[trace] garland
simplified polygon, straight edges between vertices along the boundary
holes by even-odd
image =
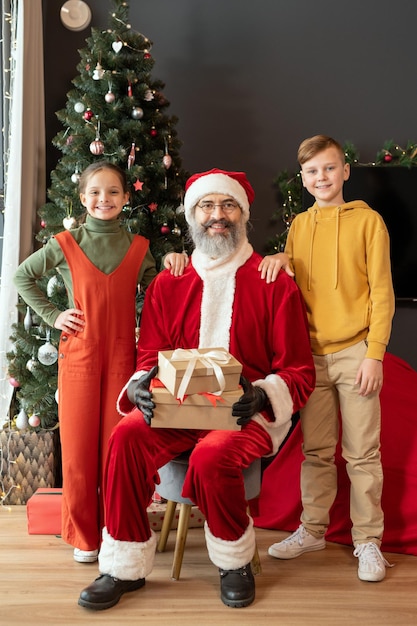
[[[278,196],[279,206],[273,215],[273,220],[278,219],[284,224],[285,229],[273,237],[266,245],[266,252],[271,254],[284,251],[288,231],[295,216],[303,210],[302,203],[302,192],[303,188],[300,171],[291,173],[287,170],[282,170],[273,181],[274,186],[278,188]],[[417,165],[417,143],[408,142],[405,149],[391,140],[385,142],[382,148],[378,151],[374,162],[363,163],[359,161],[359,154],[354,145],[348,142],[343,145],[346,162],[352,165],[359,166],[400,166],[410,168]]]

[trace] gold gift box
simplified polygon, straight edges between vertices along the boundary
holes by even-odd
[[[177,397],[183,379],[191,360],[194,361],[189,381],[184,390],[184,394],[197,394],[203,392],[216,392],[222,390],[215,370],[220,367],[224,380],[224,387],[221,392],[226,392],[238,389],[242,365],[227,351],[223,348],[205,348],[203,349],[162,351],[158,353],[158,377],[173,396]],[[197,359],[197,354],[201,356],[202,360]],[[188,358],[179,358],[183,355]],[[210,366],[210,361],[215,364]]]
[[[237,418],[232,415],[232,405],[237,402],[243,393],[241,388],[226,392],[218,396],[202,393],[186,395],[182,402],[173,396],[167,388],[158,386],[158,379],[155,379],[152,391],[155,407],[153,411],[154,415],[151,421],[152,428],[161,428],[197,429],[218,430],[240,430],[241,428],[236,422]]]

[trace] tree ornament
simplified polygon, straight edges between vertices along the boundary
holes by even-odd
[[[386,153],[383,158],[383,159],[385,163],[389,163],[391,162],[393,158],[391,154],[390,153]]]
[[[172,230],[172,234],[179,237],[179,235],[180,237],[182,232],[181,230],[176,224]]]
[[[116,97],[114,93],[111,90],[109,86],[109,91],[106,93],[104,97],[106,102],[110,104],[114,103]]]
[[[91,141],[89,148],[92,154],[98,156],[96,155],[100,155],[104,153],[104,146],[103,142],[99,139],[96,138],[92,143]]]
[[[19,388],[20,386],[20,382],[16,379],[13,377],[9,377],[9,379],[8,379],[11,386],[15,388]]]
[[[32,358],[28,360],[26,364],[26,368],[29,372],[33,372],[36,368],[37,367],[37,363],[36,359],[32,356]]]
[[[154,94],[152,90],[148,89],[147,89],[144,94],[144,99],[149,102],[153,100],[154,98]]]
[[[176,209],[176,214],[179,215],[184,214],[185,212],[185,208],[183,203],[181,201],[181,203]]]
[[[27,332],[29,332],[32,326],[33,322],[31,314],[30,308],[31,307],[27,306],[26,312],[23,324],[26,331]]]
[[[17,428],[17,429],[22,430],[26,429],[28,425],[28,417],[25,410],[21,408],[16,419],[15,424]]]
[[[116,41],[112,43],[112,48],[113,50],[116,54],[119,53],[123,46],[123,43],[120,41]]]
[[[54,347],[50,341],[50,332],[48,329],[45,344],[41,346],[38,351],[38,359],[41,364],[47,366],[53,365],[57,361],[58,357],[58,351],[55,346]]]
[[[41,422],[39,417],[35,414],[34,414],[29,417],[28,422],[30,426],[35,428],[39,426]]]
[[[151,59],[151,55],[147,49],[145,49],[144,52],[144,59]]]
[[[105,73],[105,71],[102,67],[100,63],[101,62],[97,62],[96,68],[94,69],[93,74],[93,79],[96,80],[101,80],[103,77]]]
[[[59,403],[59,391],[57,388],[56,391],[54,395],[54,398],[57,404]]]
[[[132,108],[131,117],[134,119],[139,120],[143,118],[144,112],[142,108],[140,107],[134,107]]]
[[[127,93],[128,97],[132,97],[133,95],[132,89],[132,85],[131,81],[128,81]]]
[[[134,164],[135,160],[135,143],[132,143],[128,158],[127,165],[129,171]]]
[[[74,109],[77,113],[81,113],[80,114],[84,112],[85,108],[84,104],[80,101],[79,101],[74,104]]]
[[[164,223],[161,227],[160,230],[161,234],[166,235],[168,235],[170,233],[170,229],[168,225],[169,224]]]
[[[69,215],[63,219],[63,225],[66,230],[69,230],[75,227],[77,223],[75,218],[73,216]]]
[[[47,295],[50,299],[54,294],[54,292],[57,287],[58,283],[58,279],[56,275],[53,275],[48,281],[46,288]]]
[[[158,132],[154,126],[153,125],[150,131],[150,133],[151,137],[155,138],[158,134]]]
[[[66,140],[66,145],[68,146],[72,144],[73,140],[73,136],[71,135],[69,135]]]
[[[91,121],[92,118],[94,114],[90,108],[87,108],[87,109],[84,114],[84,116],[83,116],[86,121]]]
[[[77,166],[74,173],[71,176],[71,180],[74,184],[78,184],[80,177],[80,173]]]
[[[171,167],[172,163],[172,158],[169,154],[165,154],[163,158],[163,164],[165,168],[165,169],[169,169]]]
[[[45,220],[42,219],[40,223],[40,224],[42,228],[46,228],[46,224],[47,225]]]

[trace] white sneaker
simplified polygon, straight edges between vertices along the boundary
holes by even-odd
[[[89,563],[96,562],[98,558],[98,550],[89,551],[85,551],[77,548],[74,548],[74,559],[76,562],[83,563]]]
[[[364,581],[377,582],[384,579],[386,571],[386,566],[391,567],[393,566],[385,559],[377,545],[372,542],[367,542],[369,543],[358,544],[354,550],[353,555],[359,558],[358,571],[358,578]]]
[[[320,538],[315,537],[306,531],[303,525],[301,524],[298,529],[287,538],[280,542],[270,546],[268,550],[268,554],[276,558],[283,559],[291,559],[297,557],[306,552],[315,551],[323,549],[327,546],[324,537]]]

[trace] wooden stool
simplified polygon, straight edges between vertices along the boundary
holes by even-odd
[[[189,453],[183,453],[159,469],[160,483],[156,488],[159,495],[167,500],[167,504],[157,546],[157,552],[165,551],[169,533],[172,526],[177,504],[180,504],[179,516],[171,577],[175,580],[179,580],[185,547],[191,511],[194,503],[181,495],[183,484],[188,467]],[[258,496],[260,492],[261,480],[261,462],[259,458],[243,471],[246,497],[248,501]],[[262,572],[258,550],[255,545],[255,553],[252,560],[252,568],[254,575]]]

